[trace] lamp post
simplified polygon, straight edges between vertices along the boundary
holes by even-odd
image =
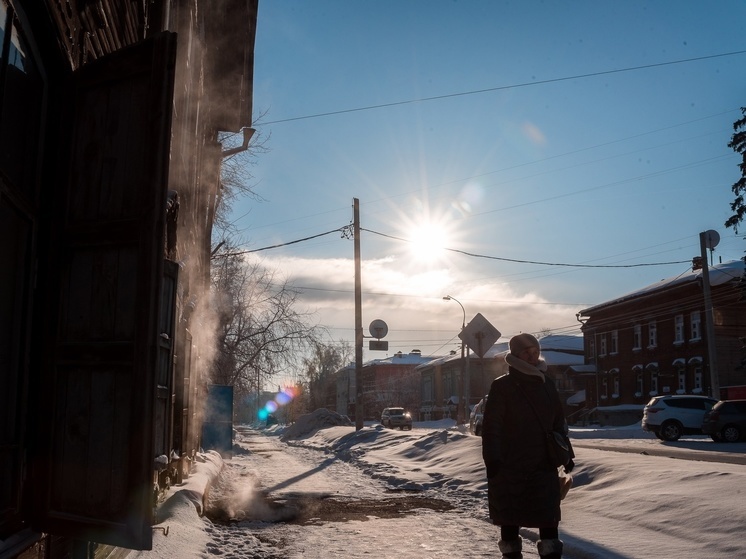
[[[457,383],[458,393],[457,424],[461,424],[465,423],[464,408],[464,398],[466,382],[466,371],[465,348],[465,343],[462,338],[461,345],[461,381]],[[444,300],[452,300],[458,303],[461,308],[463,313],[462,328],[462,333],[465,328],[465,310],[461,302],[449,295],[443,297]]]

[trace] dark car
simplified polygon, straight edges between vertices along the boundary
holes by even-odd
[[[652,432],[661,440],[672,442],[677,441],[682,435],[703,434],[702,427],[702,421],[705,413],[713,408],[718,400],[706,396],[694,395],[666,395],[653,397],[643,409],[643,416],[641,424],[643,430]]]
[[[705,413],[702,425],[702,431],[716,441],[737,442],[744,439],[746,435],[746,400],[720,400],[709,412]]]
[[[384,427],[393,428],[399,427],[401,430],[407,429],[412,430],[412,418],[410,413],[405,411],[403,407],[390,407],[383,410],[381,417],[381,422]]]
[[[469,429],[472,434],[479,436],[481,436],[482,432],[484,406],[487,400],[487,395],[479,401],[479,402],[473,409],[470,415]]]

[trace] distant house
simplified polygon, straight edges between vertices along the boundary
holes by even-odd
[[[711,373],[709,363],[702,270],[698,269],[659,282],[617,298],[583,310],[579,313],[585,342],[586,366],[580,373],[588,380],[585,393],[586,407],[595,408],[637,405],[640,410],[652,396],[667,394],[712,394]],[[741,338],[746,337],[746,302],[741,279],[744,273],[744,261],[732,261],[709,268],[709,279],[714,320],[713,325],[717,368],[720,387],[746,384],[746,371],[742,365],[743,355]]]
[[[462,364],[461,355],[456,353],[430,361],[416,368],[421,375],[421,405],[419,409],[419,420],[432,420],[446,418],[456,418],[459,395],[459,383],[461,376]],[[542,356],[548,364],[548,374],[555,380],[563,402],[585,388],[584,379],[578,379],[570,371],[571,366],[581,366],[584,362],[583,338],[579,336],[549,335],[540,339],[542,346]],[[493,380],[506,373],[508,369],[505,359],[508,349],[508,342],[501,342],[493,345],[482,358],[470,353],[464,362],[467,381],[464,397],[470,409],[475,405],[488,393]],[[574,409],[568,406],[568,413]]]
[[[399,352],[390,357],[373,360],[363,364],[362,369],[363,403],[364,407],[363,416],[366,420],[380,419],[381,410],[392,406],[403,407],[414,414],[420,406],[420,376],[416,368],[437,358],[422,356],[420,350],[414,349],[407,354]],[[337,374],[337,383],[336,412],[354,418],[356,411],[356,394],[355,369],[354,364],[341,369]]]

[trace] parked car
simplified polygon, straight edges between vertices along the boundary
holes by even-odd
[[[393,428],[391,429],[398,427],[403,430],[406,429],[412,430],[412,418],[410,413],[405,411],[403,407],[390,407],[383,410],[381,417],[381,422],[384,427]]]
[[[642,428],[646,431],[652,432],[660,439],[666,441],[677,441],[682,435],[693,434],[703,434],[702,423],[705,413],[713,408],[718,400],[706,396],[690,395],[666,395],[653,397],[643,409]]]
[[[482,430],[484,406],[487,400],[487,396],[483,397],[473,409],[470,415],[469,429],[472,434],[479,436],[482,434]]]
[[[713,408],[704,415],[702,426],[702,431],[716,441],[737,442],[746,436],[746,400],[721,400],[715,404]]]

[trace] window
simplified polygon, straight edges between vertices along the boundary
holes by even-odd
[[[601,382],[601,388],[600,395],[601,399],[605,399],[604,400],[608,398],[608,381],[606,377],[604,377]]]
[[[682,344],[684,341],[684,315],[676,315],[674,321],[675,330],[675,334],[674,343],[677,344]]]
[[[643,378],[644,378],[642,373],[641,371],[637,373],[636,382],[637,388],[636,393],[635,395],[639,397],[642,396],[643,390]]]
[[[697,393],[701,393],[703,388],[703,371],[701,365],[696,365],[693,373],[694,381],[693,392]]]
[[[607,353],[607,343],[606,334],[601,334],[599,337],[600,348],[599,349],[599,356],[602,357],[606,355]]]
[[[701,320],[699,311],[695,311],[691,313],[690,319],[691,323],[690,325],[691,331],[691,340],[701,340]]]
[[[640,350],[642,346],[642,342],[641,325],[635,323],[633,333],[633,350]]]
[[[619,398],[620,394],[620,380],[618,375],[613,376],[613,392],[612,397],[615,398]]]
[[[33,57],[32,50],[24,35],[18,18],[11,7],[7,6],[5,2],[0,2],[0,33],[2,52],[0,63],[0,73],[3,77],[0,112],[1,131],[0,138],[0,166],[5,174],[15,186],[31,199],[36,186],[35,177],[39,155],[39,147],[42,130],[43,101],[45,86],[39,67]]]
[[[653,395],[658,393],[658,373],[656,372],[652,372],[651,375],[651,390],[650,394]]]
[[[651,321],[648,325],[648,347],[652,348],[657,347],[657,325],[655,321]]]
[[[590,360],[594,360],[596,356],[595,349],[595,341],[592,336],[590,339],[589,337],[589,346],[588,351]]]
[[[611,343],[610,352],[613,356],[614,355],[618,353],[618,332],[619,331],[615,330],[611,332]]]
[[[677,393],[682,394],[686,394],[686,374],[685,369],[680,369],[678,373],[678,388]]]

